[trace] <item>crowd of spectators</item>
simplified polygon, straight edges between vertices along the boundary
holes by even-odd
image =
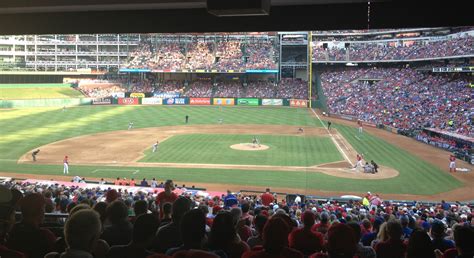
[[[277,63],[275,59],[276,56],[274,43],[271,41],[267,41],[263,42],[254,42],[247,44],[246,49],[246,54],[248,58],[246,65],[246,69],[277,69]]]
[[[472,88],[468,87],[468,79],[457,75],[436,74],[428,72],[421,72],[411,68],[376,68],[362,68],[333,70],[321,73],[321,81],[325,94],[328,98],[327,103],[331,113],[353,116],[363,121],[395,127],[402,131],[408,131],[422,129],[426,127],[441,129],[472,137],[474,133],[472,125],[474,101],[472,97]]]
[[[453,38],[445,40],[431,41],[412,41],[401,44],[394,42],[379,42],[377,43],[369,41],[365,43],[350,43],[349,48],[332,47],[325,49],[318,45],[313,46],[313,60],[318,61],[363,61],[386,60],[408,60],[430,58],[456,56],[474,55],[474,36],[465,35],[465,36]]]
[[[474,245],[473,209],[466,204],[441,202],[436,204],[384,202],[378,195],[369,192],[360,200],[347,202],[304,200],[298,195],[294,200],[279,198],[268,189],[262,195],[250,195],[228,192],[219,196],[205,197],[184,192],[176,194],[172,180],[166,180],[163,191],[141,192],[128,192],[125,186],[123,190],[70,187],[56,184],[23,184],[19,182],[7,182],[0,185],[0,256],[5,257],[134,257],[282,257],[286,258],[309,257],[381,257],[474,257]],[[67,218],[45,217],[45,213],[56,213],[65,214]],[[15,210],[21,211],[21,220],[15,223]]]
[[[126,87],[120,82],[107,80],[97,79],[79,79],[74,83],[77,84],[77,90],[84,94],[85,96],[93,98],[101,98],[110,97],[114,95],[114,93],[123,93],[127,91],[127,87]]]
[[[214,53],[213,44],[210,42],[204,42],[198,41],[200,42],[192,43],[188,44],[187,59],[188,59],[185,65],[185,69],[211,69],[215,61],[215,57]]]
[[[308,99],[308,85],[306,81],[300,79],[284,78],[279,82],[277,86],[276,95],[277,98],[285,98],[304,99]]]
[[[169,41],[153,44],[147,41],[143,41],[136,50],[132,51],[124,67],[128,68],[166,70],[180,70],[185,69],[189,70],[204,69],[233,70],[256,69],[277,69],[276,55],[277,55],[276,49],[273,41],[262,41],[244,42],[240,40],[232,39],[223,39],[215,41],[195,41],[187,43],[176,41]]]
[[[214,96],[212,97],[245,97],[245,92],[241,81],[227,81],[225,82],[217,82],[215,86]]]
[[[275,83],[270,81],[252,81],[247,83],[246,92],[246,97],[261,98],[273,98],[275,97],[275,93],[276,87]]]
[[[228,70],[241,69],[243,66],[243,57],[242,46],[241,41],[235,40],[228,40],[226,41],[218,41],[216,48],[216,56],[218,59],[215,64],[213,68],[224,70]]]
[[[213,93],[213,85],[211,81],[209,80],[196,80],[198,81],[194,81],[188,85],[187,89],[183,96],[190,97],[204,98],[208,98],[212,97]]]

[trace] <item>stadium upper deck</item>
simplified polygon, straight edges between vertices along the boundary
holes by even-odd
[[[336,62],[393,62],[422,61],[474,57],[474,28],[465,28],[406,29],[396,30],[356,31],[314,32],[312,40],[312,60],[317,63]]]
[[[285,68],[290,59],[304,66],[308,57],[307,45],[312,44],[312,61],[318,63],[375,62],[404,62],[470,58],[474,57],[474,28],[469,27],[461,28],[445,28],[395,29],[389,30],[312,32],[312,37],[294,35],[290,38],[279,37],[278,33],[227,33],[185,34],[99,34],[77,35],[40,35],[0,36],[0,70],[22,70],[57,72],[87,69],[97,72],[115,72],[122,68],[129,69],[143,69],[161,72],[173,71],[212,70],[220,71],[237,70],[270,70],[276,72],[279,67]]]

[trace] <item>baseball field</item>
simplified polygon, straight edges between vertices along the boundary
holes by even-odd
[[[466,184],[470,175],[449,175],[437,159],[445,153],[424,144],[425,154],[409,147],[421,144],[402,136],[393,135],[374,128],[359,134],[354,126],[345,122],[334,120],[331,131],[326,130],[326,119],[320,119],[313,110],[304,108],[266,107],[166,106],[82,106],[67,108],[40,108],[0,109],[0,175],[45,178],[59,177],[63,175],[62,160],[65,155],[69,155],[70,167],[69,178],[76,175],[84,177],[112,179],[118,177],[141,179],[155,177],[159,182],[170,178],[181,184],[201,186],[214,190],[261,190],[268,186],[277,191],[322,195],[357,194],[369,191],[380,193],[390,197],[427,199],[438,198],[457,199],[470,198],[462,195],[473,186]],[[366,161],[374,160],[381,166],[378,174],[364,174],[350,168],[355,162],[355,153],[362,153]],[[36,162],[32,162],[31,151],[41,149]],[[157,151],[152,153],[152,145],[159,140]],[[253,138],[257,138],[262,149],[251,142]],[[128,123],[132,121],[135,127],[128,131]],[[407,147],[400,146],[407,141],[413,143]],[[189,122],[185,123],[185,115],[189,115]]]

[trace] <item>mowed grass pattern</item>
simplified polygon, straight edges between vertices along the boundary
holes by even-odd
[[[145,162],[186,163],[217,164],[274,165],[277,166],[309,166],[344,160],[330,138],[324,137],[287,136],[279,135],[258,135],[257,137],[261,143],[270,147],[269,149],[258,151],[248,151],[231,149],[230,145],[241,143],[251,143],[254,135],[199,134],[190,134],[186,135],[176,135],[160,143],[158,152],[153,153],[150,149],[145,152],[145,157],[140,161]]]
[[[310,115],[307,109],[247,107],[201,107],[183,106],[179,107],[151,106],[124,107],[119,106],[83,106],[85,107],[69,108],[64,113],[60,108],[0,109],[0,172],[11,172],[62,175],[62,165],[44,165],[16,164],[16,160],[28,151],[42,145],[71,137],[107,131],[126,130],[129,121],[133,121],[138,128],[177,125],[184,125],[184,115],[190,115],[190,124],[216,124],[219,118],[223,118],[225,124],[267,124],[315,126],[321,126],[320,122]],[[387,143],[381,139],[365,134],[359,140],[355,137],[357,129],[333,124],[359,152],[365,153],[368,159],[373,159],[383,165],[394,166],[400,173],[399,177],[382,180],[359,180],[340,178],[318,173],[275,171],[230,170],[212,169],[142,168],[123,168],[124,172],[119,174],[115,171],[102,171],[98,173],[92,173],[98,166],[80,166],[71,159],[70,175],[78,175],[86,177],[97,177],[114,178],[118,176],[142,178],[155,177],[160,180],[171,178],[178,182],[182,181],[200,183],[227,183],[268,187],[285,187],[299,189],[317,189],[327,191],[346,191],[363,192],[370,191],[384,193],[417,194],[424,195],[448,191],[463,185],[457,179],[401,149]],[[129,169],[138,169],[139,173],[133,176]]]
[[[64,98],[80,98],[85,96],[79,91],[75,90],[71,88],[63,87],[39,88],[0,88],[0,99],[41,99]]]

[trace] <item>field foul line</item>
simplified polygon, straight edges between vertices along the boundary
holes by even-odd
[[[313,108],[310,108],[313,113],[317,118],[320,122],[321,124],[326,130],[333,142],[344,157],[351,165],[351,166],[355,166],[354,165],[345,152],[341,147],[337,141],[335,139],[333,135],[328,129],[321,119],[320,119],[319,115],[315,112]],[[344,144],[346,149],[348,150],[348,147],[343,143]]]
[[[136,170],[124,169],[112,169],[102,168],[104,169],[100,168],[102,169],[96,169],[91,172],[93,174],[94,174],[100,171],[110,171],[127,172],[132,172],[132,174],[136,174],[140,172],[139,171],[138,169]]]

